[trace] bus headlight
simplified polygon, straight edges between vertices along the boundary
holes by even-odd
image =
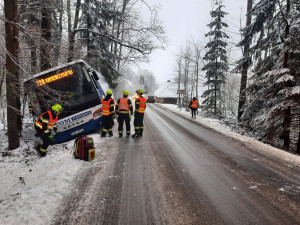
[[[97,119],[102,116],[102,108],[101,108],[97,110],[93,113],[93,118],[96,119]]]

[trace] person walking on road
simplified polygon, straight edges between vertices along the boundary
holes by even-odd
[[[134,119],[134,123],[135,133],[131,136],[134,138],[141,136],[143,136],[143,131],[144,129],[143,124],[144,114],[146,107],[146,98],[143,97],[143,90],[141,89],[139,89],[136,91],[138,96],[136,100],[135,101],[135,106]]]
[[[125,120],[126,128],[126,135],[129,136],[130,136],[130,122],[131,116],[133,113],[133,107],[132,103],[130,99],[128,99],[129,92],[128,90],[124,90],[123,93],[123,98],[122,98],[117,101],[116,108],[116,113],[118,116],[118,122],[119,124],[118,129],[119,137],[122,137],[123,135],[123,126]],[[130,112],[130,116],[129,114]]]
[[[58,119],[58,115],[62,112],[62,107],[60,104],[56,104],[52,106],[51,110],[45,112],[40,115],[37,119],[34,126],[37,133],[36,136],[41,137],[42,141],[42,142],[38,144],[35,148],[40,155],[42,157],[46,156],[47,153],[47,149],[49,145],[54,143],[55,139],[52,133],[50,132],[53,130],[56,136],[57,132],[58,134],[56,123]]]
[[[194,97],[191,102],[190,101],[189,107],[191,110],[192,118],[195,118],[196,120],[196,110],[198,113],[198,100],[197,102],[196,97]]]
[[[115,115],[115,106],[114,99],[112,99],[112,94],[114,93],[110,90],[107,90],[106,94],[107,94],[105,98],[103,99],[102,100],[102,110],[104,122],[104,126],[101,135],[101,137],[106,137],[107,132],[111,138],[112,135],[113,136],[112,128],[113,126],[113,118]]]

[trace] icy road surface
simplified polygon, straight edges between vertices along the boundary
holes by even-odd
[[[114,127],[114,138],[106,137],[105,145],[95,147],[101,149],[101,160],[97,166],[83,170],[79,173],[72,193],[65,201],[56,217],[54,224],[126,224],[130,225],[155,224],[226,224],[230,225],[239,224],[262,224],[266,225],[283,224],[300,224],[300,178],[299,168],[260,153],[246,148],[244,144],[204,128],[190,120],[185,119],[149,103],[146,110],[144,123],[145,131],[143,137],[136,139],[125,137],[121,138],[117,137],[117,126]]]

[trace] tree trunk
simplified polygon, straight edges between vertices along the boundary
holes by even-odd
[[[40,49],[41,71],[47,70],[47,69],[51,68],[51,58],[50,51],[52,50],[51,43],[51,8],[49,7],[51,2],[48,0],[44,0],[42,4],[42,11],[41,30],[41,45]]]
[[[288,68],[288,61],[289,53],[287,49],[284,54],[283,63],[283,68]],[[285,29],[285,39],[286,41],[288,37],[290,32],[289,29],[290,31],[290,26],[287,20],[286,19],[286,24],[287,22]],[[291,13],[290,12],[290,0],[287,0],[287,14]]]
[[[238,120],[240,119],[243,113],[243,109],[242,109],[246,101],[246,96],[247,78],[247,73],[249,65],[248,60],[247,60],[243,62],[242,67],[241,79],[240,92],[239,98],[238,113]],[[252,0],[248,0],[247,5],[247,13],[246,26],[249,26],[251,23],[251,18],[250,11],[252,8]],[[244,47],[244,55],[245,57],[248,53],[250,46],[251,45],[247,43]]]
[[[2,89],[5,78],[5,65],[1,65],[1,68],[2,72],[1,70],[0,84],[0,98],[2,95]],[[2,69],[3,66],[3,71]]]
[[[284,110],[284,115],[283,128],[283,132],[282,136],[283,138],[284,144],[283,148],[287,151],[289,150],[290,142],[290,135],[291,119],[291,107],[289,106],[288,108]]]
[[[60,0],[56,3],[58,3],[57,10],[58,8],[58,13],[59,15],[57,16],[56,12],[54,9],[53,12],[54,16],[56,25],[55,38],[54,58],[54,65],[58,65],[59,60],[60,56],[61,42],[62,38],[63,26],[63,17],[64,15],[63,0]],[[58,21],[57,18],[58,17]]]
[[[300,153],[300,132],[299,130],[298,136],[297,149],[296,151],[299,155]]]
[[[86,57],[88,62],[91,64],[92,52],[91,53],[92,48],[91,44],[90,35],[91,24],[90,9],[90,0],[85,0],[85,7],[87,19],[86,17],[87,28],[86,35],[87,51],[87,55]]]
[[[73,61],[74,57],[74,51],[75,37],[76,31],[75,31],[78,25],[79,13],[81,2],[81,0],[77,0],[76,7],[75,16],[74,21],[73,28],[72,30],[71,19],[70,4],[70,0],[67,1],[68,15],[68,31],[69,43],[68,58],[68,62],[69,62]]]
[[[290,140],[290,136],[291,118],[291,107],[288,107],[284,112],[284,120],[283,125],[284,129],[283,134],[284,146],[283,148],[288,151],[289,151]],[[288,60],[289,52],[287,51],[285,51],[283,61],[283,68],[288,68]],[[287,39],[289,35],[289,30],[290,26],[287,21],[285,32],[285,38]],[[290,12],[290,0],[287,0],[287,14],[291,13]]]
[[[34,40],[31,40],[30,43],[31,49],[30,53],[31,51],[31,74],[36,74],[37,72],[37,58],[36,45]]]
[[[121,16],[121,20],[118,24],[117,33],[117,38],[120,39],[121,42],[123,42],[124,36],[124,18],[125,12],[127,5],[129,2],[129,0],[123,0],[122,12]],[[118,59],[118,63],[117,68],[118,72],[120,69],[120,65],[122,53],[122,45],[120,45],[118,56],[119,56]],[[122,23],[122,29],[120,28],[121,26]]]
[[[19,121],[20,117],[19,113],[20,107],[19,84],[19,74],[17,66],[18,62],[19,40],[19,32],[16,23],[18,23],[18,9],[17,0],[4,0],[4,7],[5,17],[7,21],[5,22],[6,42],[6,47],[8,54],[6,54],[6,68],[7,72],[6,77],[6,85],[7,107],[8,141],[8,148],[11,150],[18,148],[20,146],[19,133]]]
[[[178,66],[178,90],[181,90],[181,59],[182,61],[181,57],[180,58],[179,57],[177,62]],[[179,102],[178,102],[180,110],[181,110],[182,105],[181,102],[181,96],[179,91]]]

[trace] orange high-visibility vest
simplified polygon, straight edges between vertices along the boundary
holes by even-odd
[[[129,109],[128,100],[127,98],[122,98],[121,100],[120,98],[119,107],[119,111],[122,111],[120,110],[124,111],[128,111],[129,113]]]
[[[140,97],[139,100],[140,100],[140,104],[138,109],[137,112],[140,113],[144,113],[145,112],[146,102],[146,98]]]
[[[47,111],[40,115],[37,119],[35,123],[35,125],[41,129],[43,128],[43,122],[47,122],[47,127],[48,129],[52,129],[53,127],[56,123],[58,119],[58,115],[55,116],[57,117],[53,119],[53,116],[50,110],[48,111]],[[49,116],[49,120],[46,120],[41,117],[46,113],[48,113]]]
[[[192,100],[191,108],[197,108],[197,100]]]
[[[110,105],[110,103],[112,99],[107,100],[109,101],[104,101],[104,99],[102,99],[102,111],[104,116],[107,116],[113,113],[109,111]]]

